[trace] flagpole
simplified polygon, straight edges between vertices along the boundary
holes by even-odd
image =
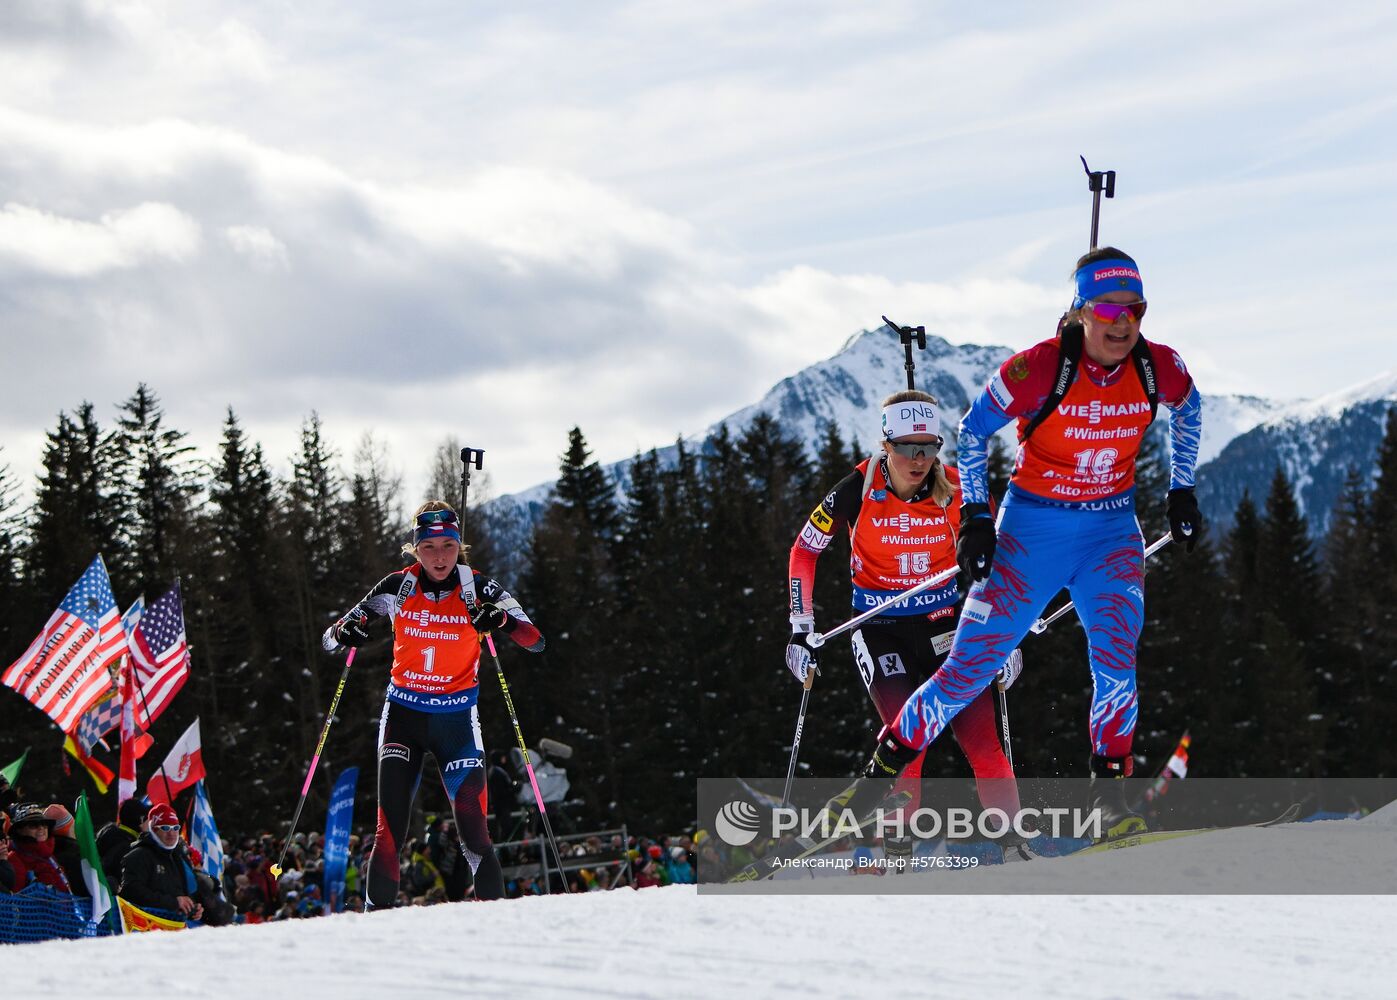
[[[163,757],[161,763],[157,766],[157,770],[165,786],[166,797],[173,809],[174,800],[168,776],[164,768]],[[137,678],[132,677],[132,686],[135,691],[147,718],[147,723],[151,722],[148,704]],[[128,655],[127,660],[127,669],[133,669]],[[141,732],[149,732],[146,728]]]

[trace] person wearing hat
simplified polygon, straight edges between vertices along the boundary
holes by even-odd
[[[413,542],[403,547],[414,563],[384,578],[365,597],[325,632],[322,642],[327,652],[371,642],[370,627],[379,619],[390,618],[394,639],[391,675],[379,728],[377,825],[365,885],[367,909],[395,906],[401,875],[399,859],[426,753],[435,755],[466,857],[474,877],[476,899],[498,899],[504,892],[503,874],[486,825],[488,806],[485,759],[478,710],[478,666],[485,633],[499,631],[530,652],[542,651],[545,640],[517,602],[501,585],[466,564],[468,548],[462,544],[457,513],[445,501],[435,500],[423,504],[414,515]]]
[[[786,656],[787,666],[803,684],[819,655],[807,642],[815,626],[813,599],[816,561],[837,534],[847,528],[851,547],[852,604],[857,614],[956,565],[956,543],[961,530],[960,476],[939,457],[943,442],[939,405],[933,396],[917,390],[902,390],[884,399],[881,414],[882,441],[878,452],[861,463],[829,491],[804,524],[791,549],[788,578],[791,633]],[[936,670],[948,653],[963,599],[954,578],[939,587],[888,608],[850,633],[855,662],[884,728],[894,723],[908,698]],[[1015,816],[1020,806],[1015,775],[999,739],[994,696],[984,689],[955,720],[954,735],[975,776],[982,804]],[[918,808],[923,754],[918,754],[903,771],[898,787],[910,794],[909,810]],[[914,848],[911,836],[884,838],[889,857],[906,858]],[[1000,664],[1013,657],[1013,677],[1021,661],[1017,649],[1009,649]]]
[[[135,797],[122,801],[118,808],[117,820],[106,824],[96,833],[96,845],[109,886],[120,885],[122,861],[146,827],[148,807]]]
[[[1147,306],[1136,260],[1112,246],[1081,256],[1073,275],[1075,296],[1054,337],[1014,355],[999,368],[960,424],[959,463],[963,486],[958,562],[973,581],[950,653],[938,671],[911,696],[867,767],[868,775],[895,773],[973,705],[1002,662],[1059,590],[1068,589],[1087,636],[1093,692],[1088,721],[1090,807],[1100,810],[1103,834],[1110,838],[1144,829],[1144,821],[1129,808],[1121,779],[1133,771],[1132,745],[1139,711],[1136,687],[1136,650],[1144,614],[1144,544],[1135,510],[1136,458],[1159,403],[1170,411],[1170,478],[1166,510],[1173,542],[1191,552],[1202,524],[1193,485],[1202,425],[1202,401],[1183,361],[1172,348],[1144,340],[1139,329]],[[1012,420],[1018,421],[1019,451],[1007,496],[996,523],[988,508],[987,447],[991,435]]]
[[[53,821],[53,856],[62,868],[74,895],[88,899],[91,894],[82,873],[82,857],[76,838],[74,817],[65,807],[54,802],[45,808],[45,815]]]
[[[147,816],[148,830],[140,835],[123,860],[121,885],[119,895],[141,908],[184,917],[188,922],[201,921],[205,909],[198,900],[199,886],[194,867],[182,838],[179,817],[168,803],[160,803],[151,807]]]
[[[46,814],[46,806],[36,803],[23,803],[14,807],[11,819],[10,833],[12,846],[9,856],[16,891],[32,882],[42,883],[60,892],[72,894],[73,887],[61,864],[54,857],[55,840],[53,834],[55,821]]]

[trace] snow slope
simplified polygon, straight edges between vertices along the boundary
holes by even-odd
[[[283,997],[382,998],[408,996],[647,998],[716,997],[840,998],[865,996],[1062,998],[1125,997],[1390,997],[1397,974],[1397,951],[1392,948],[1397,896],[1045,895],[744,895],[678,887],[415,909],[255,926],[0,948],[7,991],[20,976],[25,996],[130,998]],[[1088,866],[1121,875],[1140,865],[1130,855],[1148,851],[1161,868],[1177,872],[1176,889],[1216,884],[1223,858],[1240,846],[1260,852],[1267,864],[1366,857],[1374,891],[1395,891],[1397,830],[1376,813],[1370,819],[1233,831],[1086,858],[1045,860],[964,874],[992,880],[1033,879],[1058,892]],[[907,889],[922,876],[877,881]],[[1310,887],[1323,886],[1323,866],[1315,864]],[[847,878],[866,891],[873,878]]]

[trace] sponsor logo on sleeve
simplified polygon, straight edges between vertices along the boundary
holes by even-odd
[[[823,505],[819,505],[813,510],[809,518],[810,524],[820,531],[827,535],[832,533],[834,522],[832,517],[825,509]]]
[[[996,372],[989,382],[988,389],[991,396],[1003,411],[1008,412],[1013,403],[1014,396],[1009,390],[999,372]]]
[[[963,611],[963,617],[975,623],[982,624],[987,622],[993,610],[992,604],[971,597],[966,600]]]
[[[831,542],[833,536],[817,530],[813,524],[808,523],[803,526],[800,537],[801,544],[807,548],[816,552],[822,552]]]

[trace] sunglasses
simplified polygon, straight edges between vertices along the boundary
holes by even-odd
[[[458,519],[455,512],[448,510],[426,511],[416,516],[416,525],[421,526],[427,526],[440,523],[447,524],[455,524]]]
[[[155,825],[154,830],[161,832],[178,832],[181,828],[178,824],[172,825],[165,825]]]
[[[914,459],[920,456],[934,457],[938,454],[943,442],[939,440],[931,443],[917,442],[905,442],[889,441],[885,442],[899,455],[909,459]]]
[[[1115,323],[1123,314],[1130,313],[1136,322],[1140,322],[1145,314],[1148,302],[1119,303],[1102,301],[1095,301],[1088,304],[1095,318],[1104,323]]]

